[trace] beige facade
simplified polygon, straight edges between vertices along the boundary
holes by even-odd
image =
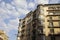
[[[8,38],[4,31],[2,30],[0,30],[0,40],[8,40]]]
[[[37,6],[36,11],[35,9],[32,13],[32,11],[27,14],[25,18],[21,19],[20,20],[19,26],[18,31],[19,29],[18,34],[20,34],[20,36],[18,35],[20,40],[60,40],[60,4],[41,4]]]

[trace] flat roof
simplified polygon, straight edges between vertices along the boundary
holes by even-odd
[[[38,4],[37,8],[39,6],[45,6],[56,5],[60,5],[60,3],[55,3],[53,4]]]

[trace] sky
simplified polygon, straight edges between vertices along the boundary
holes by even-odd
[[[17,32],[19,23],[19,19],[24,18],[29,11],[30,13],[31,9],[32,11],[36,9],[36,7],[38,4],[42,4],[55,3],[59,3],[60,1],[58,0],[0,0],[0,30],[4,30],[7,35],[9,38],[7,39],[12,40],[16,40],[17,38]]]

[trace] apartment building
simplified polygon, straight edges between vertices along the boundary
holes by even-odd
[[[0,40],[8,40],[8,36],[5,34],[3,30],[0,30]]]
[[[31,29],[32,25],[32,10],[31,12],[27,14],[25,18],[19,20],[20,24],[19,22],[18,33],[18,40],[31,40],[29,39],[30,37],[31,31],[32,27]],[[28,35],[29,35],[29,36],[28,37]]]
[[[60,4],[59,3],[57,4],[39,4],[36,9],[37,10],[32,11],[27,14],[25,18],[19,20],[20,24],[19,22],[19,26],[18,31],[19,29],[18,34],[20,40],[60,40]],[[20,37],[19,35],[20,33]]]

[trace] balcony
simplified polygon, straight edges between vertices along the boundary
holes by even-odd
[[[58,16],[50,17],[52,16],[46,18],[49,20],[60,20],[60,17]]]
[[[52,26],[54,27],[48,26],[48,28],[60,28],[60,26]]]
[[[60,7],[49,7],[47,11],[60,11]]]
[[[27,24],[28,24],[33,21],[31,20],[34,18],[31,18],[27,20]]]
[[[36,39],[36,35],[32,35],[32,40],[35,40]]]
[[[43,27],[43,24],[38,24],[38,26]]]
[[[32,26],[36,26],[36,22],[33,22]]]
[[[59,10],[57,9],[53,10],[55,9],[50,9],[46,11],[60,11],[60,8]]]
[[[37,30],[37,35],[44,35],[43,30]]]
[[[38,26],[43,27],[44,26],[43,23],[39,22],[37,24]]]
[[[49,36],[60,36],[60,33],[57,34],[53,33],[53,35],[50,31]]]
[[[25,25],[25,21],[24,22],[23,20],[22,25]]]
[[[17,34],[18,37],[22,36],[21,35],[21,33]]]
[[[50,30],[48,34],[54,35],[55,34],[60,34],[60,28],[56,29],[52,28],[48,29]]]
[[[46,35],[43,33],[39,33],[36,35]]]
[[[57,12],[51,12],[50,14],[49,12],[47,16],[60,16],[60,11],[59,13]]]
[[[60,38],[60,33],[58,34],[53,34],[49,33],[49,36],[59,36]]]
[[[53,15],[48,14],[47,16],[60,16],[60,15],[57,14]]]
[[[21,29],[21,33],[24,33],[25,32],[24,28],[22,31]]]
[[[37,17],[33,17],[33,21],[39,19]]]
[[[30,32],[29,33],[28,31],[27,36],[30,36]]]
[[[38,19],[38,15],[37,17],[36,14],[33,14],[33,21]]]
[[[19,33],[17,36],[18,37],[20,37]]]
[[[20,37],[23,38],[24,36],[22,33]]]
[[[50,21],[55,22],[56,22],[60,21],[60,20],[55,19],[57,20],[52,20],[48,19],[48,22],[52,22]]]
[[[20,28],[24,28],[26,26],[24,25]]]

